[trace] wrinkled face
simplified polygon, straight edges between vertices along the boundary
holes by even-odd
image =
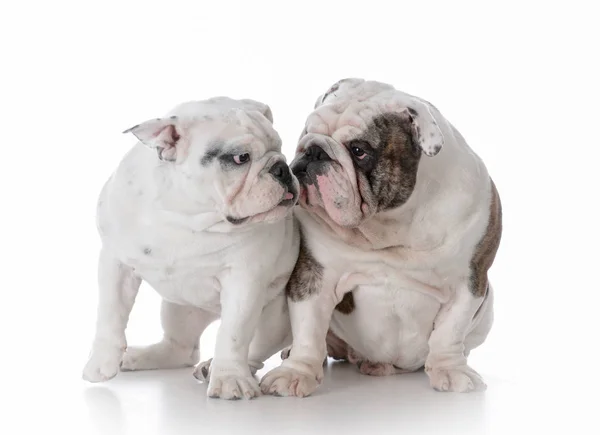
[[[426,104],[385,84],[352,79],[336,83],[326,94],[317,101],[316,109],[308,118],[291,166],[301,185],[300,204],[309,211],[327,218],[342,227],[357,227],[365,220],[379,212],[399,207],[409,199],[415,187],[420,159],[423,153],[433,156],[442,148],[443,137]]]
[[[272,126],[272,119],[267,106],[250,100],[218,100],[208,112],[202,105],[207,102],[188,103],[177,108],[168,117],[148,122],[161,124],[150,128],[152,140],[146,140],[157,149],[157,157],[167,165],[172,165],[172,172],[178,188],[185,192],[185,196],[205,207],[215,209],[221,213],[223,218],[236,227],[258,222],[274,222],[286,216],[297,201],[299,188],[297,180],[292,174],[281,151],[281,140]],[[140,130],[144,123],[131,131],[139,137],[144,137]]]

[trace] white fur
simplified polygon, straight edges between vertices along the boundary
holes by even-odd
[[[362,220],[358,226],[360,236],[332,219],[321,209],[298,208],[297,213],[307,245],[315,258],[324,268],[324,284],[320,292],[300,302],[290,302],[293,342],[289,358],[264,377],[261,384],[263,391],[283,395],[305,396],[311,394],[323,377],[322,362],[326,354],[325,339],[328,327],[366,360],[390,364],[409,371],[425,366],[433,387],[439,390],[469,391],[486,387],[481,377],[466,364],[469,351],[483,342],[491,327],[493,297],[491,287],[486,298],[474,297],[468,289],[470,259],[487,226],[490,209],[490,178],[484,165],[453,126],[429,103],[382,83],[348,80],[340,83],[339,87],[318,101],[316,110],[308,117],[304,139],[300,140],[299,151],[309,135],[327,135],[351,182],[356,183],[350,160],[340,150],[340,143],[361,133],[374,115],[388,111],[401,111],[410,106],[425,106],[437,125],[429,127],[428,137],[443,147],[439,153],[431,152],[436,147],[425,143],[419,168],[416,187],[407,202],[398,208],[365,217],[359,200],[353,206]],[[345,293],[352,289],[356,308],[349,316],[333,310]]]
[[[271,125],[272,119],[268,106],[253,101],[216,98],[210,100],[186,103],[175,108],[166,117],[150,121],[130,129],[140,140],[128,153],[103,188],[98,203],[98,227],[103,241],[99,264],[99,300],[95,340],[82,377],[91,382],[105,381],[115,376],[121,364],[124,370],[156,369],[192,366],[199,361],[199,338],[205,328],[217,318],[221,317],[207,395],[229,399],[256,396],[260,391],[251,371],[261,367],[264,360],[283,347],[290,336],[284,288],[297,258],[299,237],[297,225],[288,207],[276,205],[291,192],[268,173],[273,163],[283,159],[279,137]],[[125,328],[142,278],[163,297],[161,316],[164,333],[163,341],[148,347],[127,347]],[[227,148],[250,153],[252,160],[243,166],[224,169],[217,159],[202,164],[207,151]],[[235,225],[226,220],[227,216],[248,218],[246,223]],[[156,148],[163,154],[160,160]]]

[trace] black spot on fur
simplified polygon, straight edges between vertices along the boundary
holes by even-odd
[[[201,160],[201,165],[203,166],[207,166],[211,164],[215,158],[217,158],[220,154],[220,149],[222,148],[215,146],[211,146],[204,155]]]
[[[208,379],[209,373],[209,369],[210,365],[206,365],[201,368],[201,372],[202,374],[205,379]]]
[[[146,255],[151,255],[152,251],[152,249],[148,247],[146,247],[145,249],[144,247],[143,253]]]
[[[355,304],[352,292],[349,292],[345,294],[341,302],[336,305],[335,309],[340,312],[344,314],[350,314],[355,308]]]

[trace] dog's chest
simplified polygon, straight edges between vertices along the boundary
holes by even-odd
[[[370,361],[391,363],[403,369],[416,369],[422,366],[428,353],[428,340],[434,325],[434,320],[440,308],[441,304],[433,297],[413,289],[410,285],[410,281],[397,279],[393,275],[379,279],[375,278],[373,284],[358,285],[351,291],[355,309],[348,315],[335,310],[332,321],[332,329],[360,354]]]
[[[112,238],[118,256],[125,264],[133,268],[135,273],[148,283],[165,299],[175,303],[195,305],[213,311],[219,311],[219,298],[220,284],[217,277],[229,266],[225,260],[228,245],[227,238],[219,234],[196,233],[185,229],[169,229],[140,224],[134,228],[122,229],[118,237]]]
[[[361,355],[370,361],[391,363],[403,369],[417,369],[423,364],[428,352],[428,341],[445,292],[442,280],[432,271],[403,270],[372,258],[366,261],[353,256],[350,250],[347,250],[348,256],[343,255],[336,257],[344,261],[323,259],[325,268],[330,268],[342,277],[339,282],[336,293],[351,292],[353,304],[353,311],[335,310],[332,318],[331,329]]]

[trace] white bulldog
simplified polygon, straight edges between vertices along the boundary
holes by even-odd
[[[207,393],[211,397],[230,399],[255,397],[261,392],[252,372],[260,368],[265,360],[291,341],[291,336],[284,289],[296,261],[299,248],[298,226],[291,212],[298,198],[298,181],[291,173],[281,152],[281,140],[272,125],[271,111],[267,105],[254,101],[217,98],[180,104],[164,117],[148,121],[129,129],[140,141],[129,151],[102,190],[98,203],[97,222],[102,241],[99,265],[99,304],[95,337],[89,359],[83,373],[83,378],[94,383],[115,377],[121,365],[124,370],[175,368],[195,365],[199,360],[199,339],[206,326],[221,317]],[[160,343],[140,348],[126,347],[125,327],[142,279],[150,284],[163,298],[161,315],[164,337]],[[199,366],[195,375],[200,378],[208,377]]]
[[[262,378],[262,392],[282,395],[305,396],[315,391],[323,376],[322,364],[326,355],[357,363],[362,374],[385,375],[414,371],[424,367],[434,388],[438,390],[463,392],[485,388],[484,380],[466,364],[469,352],[485,340],[493,321],[493,296],[487,273],[494,260],[501,239],[502,223],[500,198],[485,166],[456,129],[428,102],[395,89],[390,84],[348,78],[337,83],[317,101],[314,112],[308,117],[291,169],[302,184],[297,214],[301,224],[302,241],[298,263],[288,285],[288,291],[293,343],[287,360]]]

